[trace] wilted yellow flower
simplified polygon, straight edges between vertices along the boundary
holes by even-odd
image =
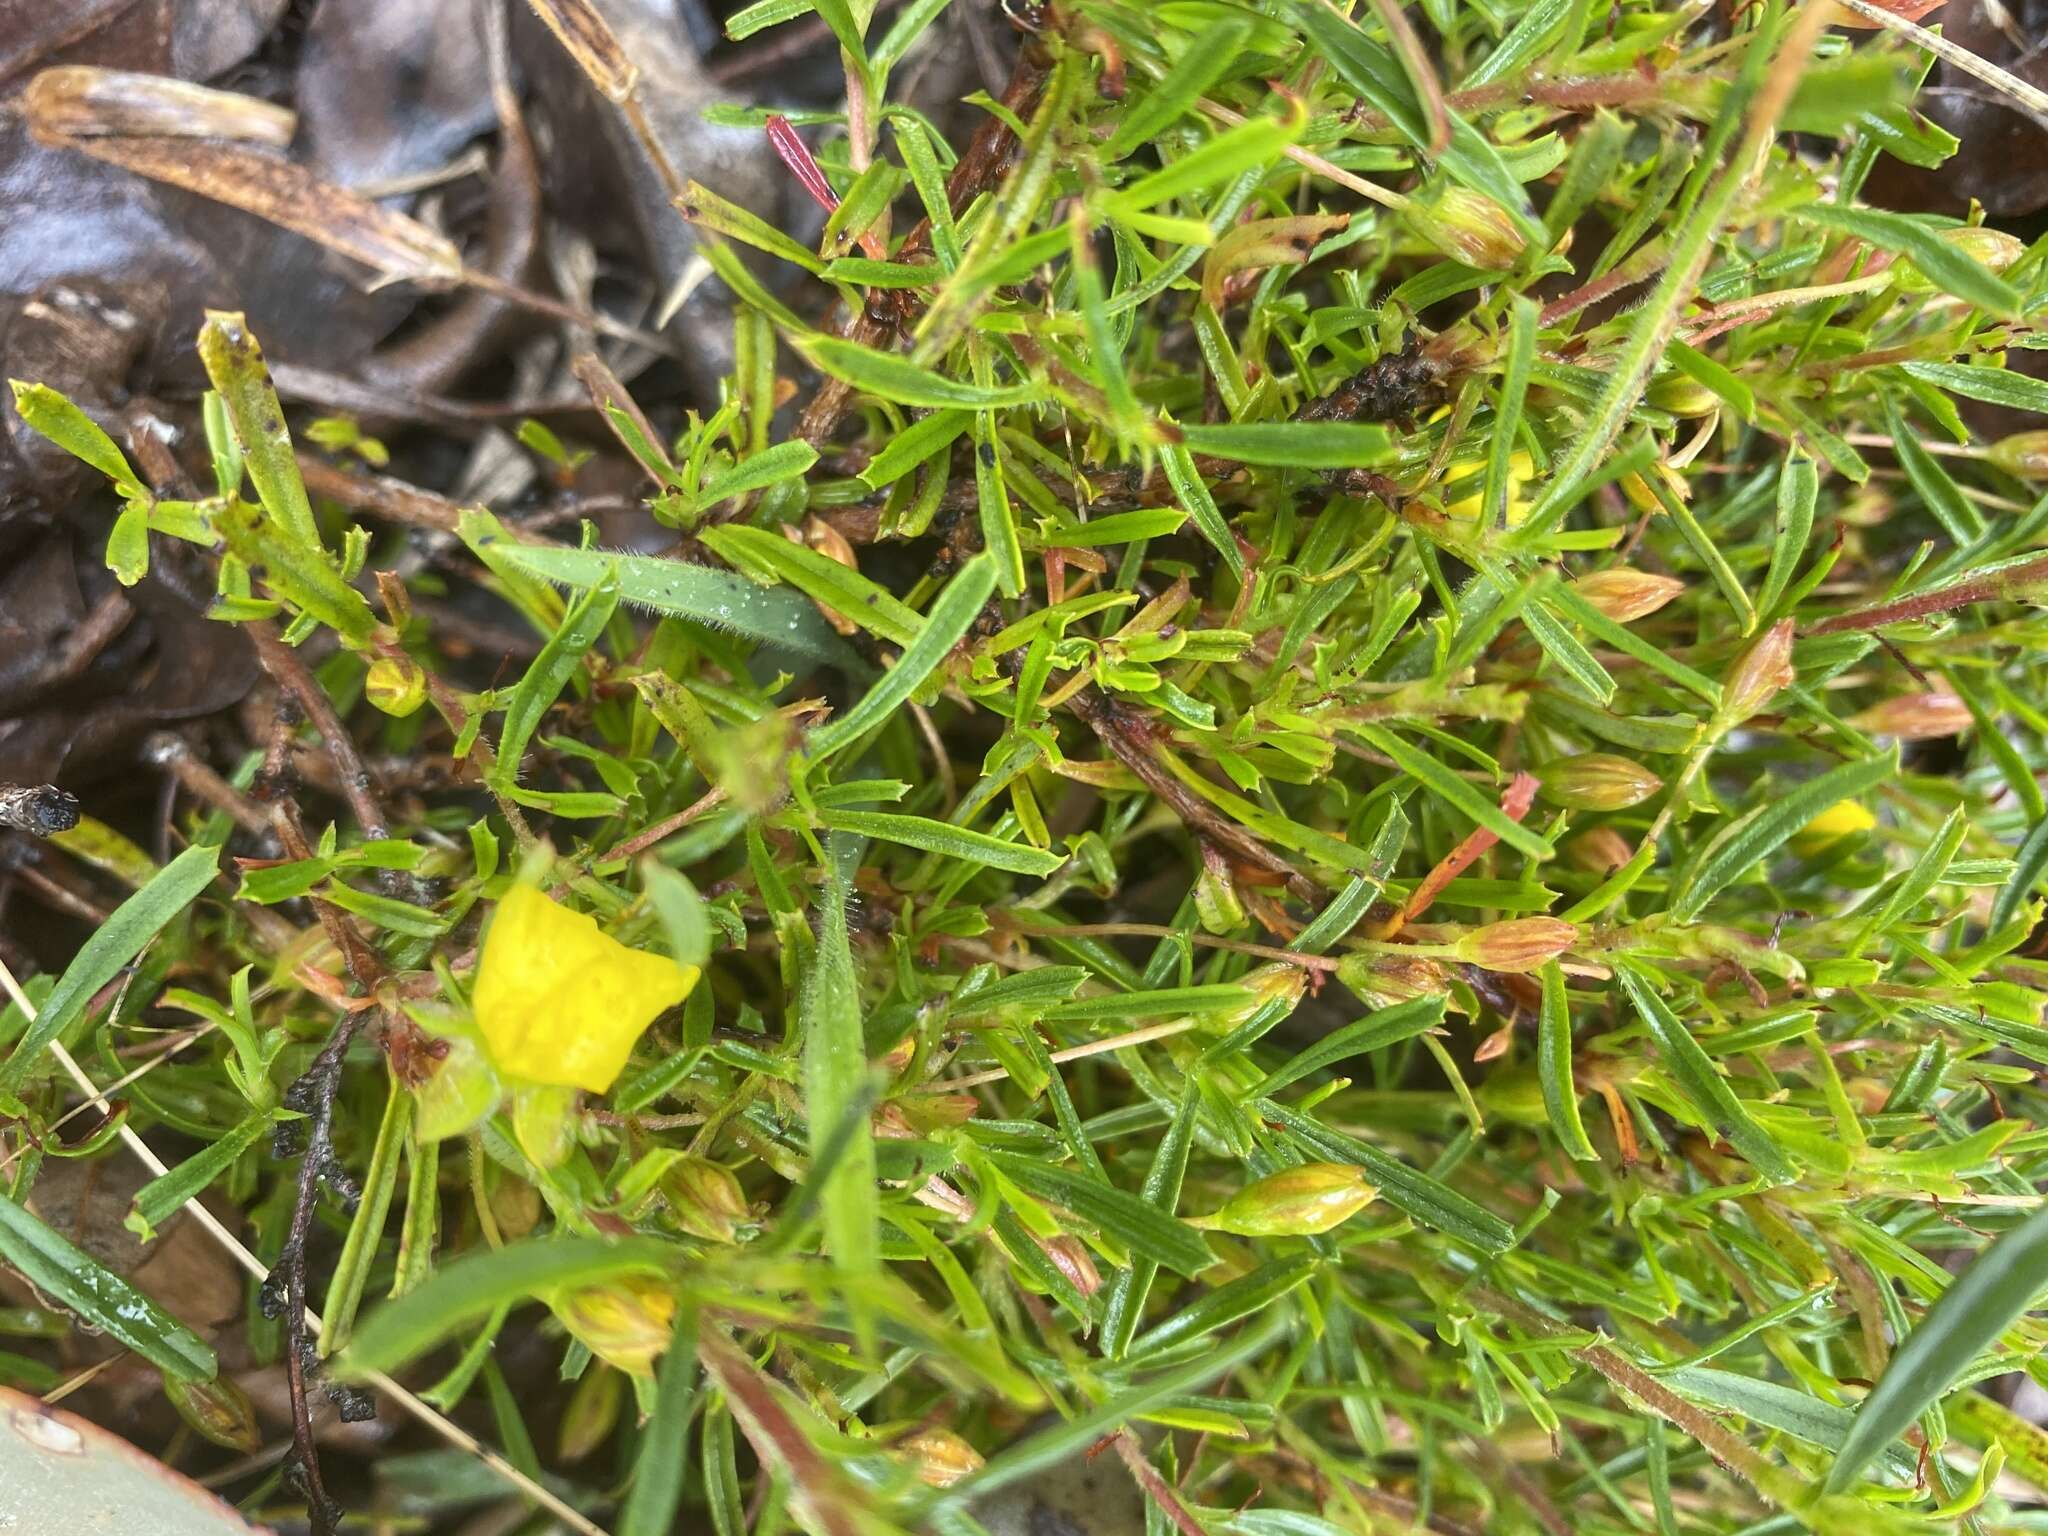
[[[1841,838],[1869,830],[1876,825],[1876,818],[1862,805],[1852,800],[1842,800],[1816,815],[1794,836],[1795,847],[1810,852],[1823,848]]]
[[[515,886],[499,904],[485,940],[473,997],[475,1017],[495,1062],[503,1071],[532,1082],[603,1092],[618,1078],[637,1039],[660,1013],[683,999],[697,980],[697,968],[631,949],[602,932],[593,918],[566,909],[533,887]]]
[[[548,1303],[568,1332],[599,1358],[629,1375],[650,1375],[656,1358],[669,1346],[677,1302],[670,1288],[660,1280],[642,1274],[559,1292]]]

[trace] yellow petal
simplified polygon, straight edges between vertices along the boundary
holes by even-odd
[[[1446,506],[1445,511],[1449,518],[1475,521],[1481,516],[1485,465],[1477,460],[1454,462],[1444,472],[1444,484],[1471,479],[1471,493]],[[1525,485],[1534,473],[1533,461],[1527,451],[1517,450],[1510,454],[1507,481],[1507,527],[1517,527],[1525,518],[1532,502],[1523,494]]]
[[[515,886],[499,904],[485,940],[473,997],[476,1020],[496,1064],[506,1073],[538,1083],[573,1086],[601,1093],[616,1080],[639,1036],[661,1012],[684,999],[699,973],[667,958],[633,950],[602,932],[593,918],[568,910],[530,886]]]
[[[1811,850],[1826,846],[1839,838],[1868,830],[1876,825],[1876,819],[1864,806],[1852,800],[1842,800],[1813,817],[1797,834],[1795,841],[1800,848]]]

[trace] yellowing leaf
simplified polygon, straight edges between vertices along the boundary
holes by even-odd
[[[631,949],[602,932],[593,918],[566,909],[532,887],[518,886],[501,901],[486,937],[473,998],[475,1017],[495,1062],[506,1073],[537,1083],[573,1086],[601,1093],[616,1080],[639,1036],[663,1010],[683,1000],[697,979],[698,969]]]

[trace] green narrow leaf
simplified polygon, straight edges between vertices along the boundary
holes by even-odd
[[[1201,1233],[1142,1198],[1079,1171],[1018,1154],[992,1150],[984,1154],[1003,1175],[1034,1196],[1063,1206],[1136,1254],[1183,1275],[1194,1276],[1216,1261]]]
[[[2014,856],[2014,871],[1995,899],[1991,914],[1992,931],[2000,930],[2018,914],[2023,904],[2034,895],[2044,870],[2048,870],[2048,816],[2033,825]]]
[[[922,628],[923,618],[882,587],[825,554],[768,530],[735,525],[704,528],[699,540],[730,564],[766,572],[784,581],[875,634],[898,645],[908,645]]]
[[[826,1250],[841,1272],[858,1278],[874,1272],[879,1242],[879,1213],[874,1142],[867,1106],[870,1089],[861,1006],[846,922],[848,855],[857,854],[859,844],[845,834],[835,834],[828,850],[826,883],[819,896],[818,934],[798,1009],[805,1105],[813,1159],[821,1165],[830,1160],[829,1174],[817,1194],[822,1206]],[[845,1146],[828,1150],[827,1142],[843,1136]]]
[[[1816,816],[1841,800],[1853,800],[1898,774],[1898,758],[1895,750],[1883,756],[1843,765],[1765,801],[1724,828],[1707,843],[1688,873],[1681,874],[1671,897],[1671,912],[1678,921],[1690,922],[1721,892],[1743,873],[1772,854]]]
[[[132,1350],[169,1375],[183,1380],[210,1381],[217,1373],[217,1358],[205,1342],[146,1296],[13,1201],[0,1194],[0,1257],[43,1296]]]
[[[1503,843],[1534,858],[1548,860],[1556,855],[1547,839],[1501,812],[1497,800],[1490,799],[1436,758],[1419,751],[1392,732],[1376,725],[1355,723],[1347,727],[1392,760],[1400,770],[1473,821],[1495,834]]]
[[[1923,275],[1938,288],[2002,319],[2015,319],[2023,308],[2020,294],[2010,284],[1957,247],[1942,241],[1936,228],[1915,216],[1815,202],[1794,210],[1795,216],[1906,256]]]
[[[1829,1473],[1825,1491],[1840,1492],[1851,1486],[1858,1474],[1946,1392],[1950,1386],[2002,1332],[2024,1315],[2048,1282],[2048,1209],[2041,1209],[1985,1247],[1949,1285],[1895,1351],[1875,1388],[1857,1409],[1854,1422]]]
[[[261,503],[286,537],[315,551],[323,548],[279,402],[270,380],[260,347],[241,313],[209,311],[199,333],[198,351],[211,383],[222,400],[242,452],[246,470]]]
[[[1572,1062],[1573,1043],[1565,981],[1561,967],[1554,960],[1544,967],[1541,980],[1542,992],[1538,1024],[1538,1063],[1540,1086],[1551,1127],[1566,1155],[1576,1161],[1597,1161],[1597,1153],[1589,1141],[1580,1115]]]
[[[1281,421],[1264,423],[1180,426],[1183,452],[1205,454],[1249,464],[1314,469],[1366,467],[1390,463],[1397,455],[1388,429],[1375,423],[1349,422]]]
[[[565,614],[562,623],[521,678],[508,701],[493,773],[501,787],[516,781],[526,750],[544,715],[583,662],[585,655],[602,635],[621,599],[617,575],[608,572],[578,597]]]
[[[318,1351],[324,1356],[331,1355],[349,1336],[378,1252],[411,1128],[414,1094],[394,1080],[389,1084],[386,1103],[357,1206],[330,1282],[322,1312]]]
[[[1154,139],[1193,108],[1196,102],[1238,62],[1251,31],[1250,22],[1240,17],[1225,17],[1197,31],[1164,78],[1125,111],[1098,153],[1104,165],[1119,159]]]
[[[1191,1073],[1177,1110],[1159,1144],[1142,1187],[1141,1198],[1151,1206],[1170,1216],[1177,1207],[1188,1161],[1201,1094],[1200,1082]],[[1111,1280],[1102,1315],[1102,1349],[1111,1360],[1124,1359],[1139,1324],[1159,1266],[1152,1260],[1136,1256],[1129,1267],[1117,1272]]]
[[[1896,403],[1887,392],[1883,397],[1887,427],[1892,438],[1894,450],[1925,507],[1958,547],[1967,547],[1982,537],[1986,526],[1980,514],[1933,455],[1927,451],[1898,409]]]
[[[801,476],[817,462],[818,454],[814,447],[799,439],[777,444],[740,461],[700,486],[692,502],[700,509]]]
[[[820,813],[819,823],[828,828],[916,848],[975,866],[1034,876],[1047,876],[1066,863],[1066,855],[1034,848],[930,818],[904,814],[850,810],[831,810]]]
[[[820,761],[857,741],[892,715],[942,662],[967,633],[995,590],[997,573],[993,557],[986,550],[963,565],[932,606],[919,636],[855,706],[810,734],[805,750],[812,761]]]
[[[1499,528],[1507,525],[1510,470],[1533,363],[1539,312],[1533,300],[1517,295],[1510,313],[1510,334],[1487,461],[1482,506],[1486,528]]]
[[[1807,551],[1819,488],[1818,470],[1812,460],[1797,452],[1788,454],[1781,467],[1777,487],[1777,515],[1775,536],[1765,584],[1757,603],[1758,612],[1766,623],[1779,617],[1775,609]]]
[[[1433,1029],[1442,1021],[1445,998],[1420,998],[1378,1010],[1336,1030],[1288,1060],[1239,1097],[1246,1098],[1266,1097],[1337,1061],[1389,1047]]]
[[[1727,1139],[1763,1178],[1776,1185],[1795,1179],[1797,1169],[1787,1155],[1751,1116],[1701,1047],[1660,996],[1625,966],[1615,971],[1625,993],[1647,1027],[1677,1087],[1720,1135]]]
[[[26,1032],[0,1069],[0,1093],[11,1093],[20,1087],[48,1044],[73,1028],[92,998],[211,883],[216,873],[220,849],[198,844],[173,859],[124,902],[91,934],[54,986]]]
[[[113,439],[65,395],[43,384],[9,380],[16,408],[26,425],[107,477],[123,500],[147,503],[151,496]]]
[[[697,1319],[693,1307],[681,1307],[671,1342],[657,1370],[654,1406],[641,1434],[627,1499],[616,1528],[616,1536],[670,1536],[682,1501],[688,1469],[687,1438],[692,1407],[701,1373],[696,1350]]]
[[[1942,362],[1908,361],[1901,365],[1905,373],[1947,392],[1985,403],[2048,416],[2048,382],[2011,369]]]
[[[137,1191],[124,1225],[145,1243],[153,1239],[159,1226],[208,1187],[268,1131],[276,1118],[267,1111],[253,1114],[195,1155],[148,1182]]]
[[[1042,387],[1029,382],[1011,386],[981,385],[947,376],[902,356],[879,351],[845,339],[805,333],[793,339],[794,347],[822,371],[878,399],[903,405],[932,408],[959,407],[981,410],[1030,404],[1045,397]]]
[[[1168,442],[1160,449],[1162,466],[1182,506],[1192,515],[1203,534],[1218,551],[1232,572],[1242,580],[1246,570],[1242,553],[1184,442]]]
[[[976,413],[973,423],[975,485],[984,547],[987,557],[994,561],[1003,595],[1018,597],[1024,591],[1025,571],[1022,547],[1003,468],[1004,455],[994,414],[986,410]]]
[[[547,547],[501,542],[493,547],[494,556],[544,579],[572,588],[592,589],[615,571],[619,598],[626,603],[725,630],[817,660],[841,660],[851,654],[809,600],[794,591],[764,587],[741,576],[703,566],[651,556],[616,554],[600,550]]]

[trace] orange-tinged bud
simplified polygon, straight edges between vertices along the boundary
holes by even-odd
[[[1532,972],[1570,948],[1580,938],[1577,926],[1559,919],[1541,916],[1507,920],[1479,927],[1461,936],[1454,945],[1459,958],[1491,971],[1513,973]]]
[[[1613,827],[1600,826],[1577,835],[1564,845],[1564,852],[1574,867],[1599,875],[1606,875],[1628,864],[1633,855],[1633,849],[1626,838]]]
[[[181,1419],[195,1431],[218,1446],[245,1454],[252,1453],[263,1443],[253,1404],[240,1386],[224,1375],[208,1381],[198,1381],[167,1375],[163,1379],[165,1395]]]
[[[1747,721],[1766,706],[1795,677],[1791,659],[1794,629],[1791,619],[1784,619],[1761,635],[1732,664],[1723,682],[1723,700],[1715,724],[1724,731]]]
[[[627,1276],[600,1284],[580,1287],[557,1293],[549,1304],[566,1329],[597,1357],[629,1375],[651,1375],[654,1362],[670,1343],[676,1306],[674,1295],[664,1283],[648,1276]]]
[[[1665,786],[1660,776],[1630,759],[1613,754],[1585,753],[1548,764],[1538,772],[1543,796],[1552,803],[1570,809],[1613,811],[1637,805],[1657,794]]]
[[[1316,1235],[1330,1231],[1375,1199],[1378,1192],[1357,1166],[1326,1163],[1309,1163],[1262,1178],[1242,1189],[1211,1216],[1189,1219],[1190,1226],[1251,1237]]]
[[[933,1427],[918,1432],[898,1441],[892,1448],[894,1455],[911,1465],[922,1482],[931,1487],[948,1487],[983,1467],[984,1458],[960,1436],[949,1430]]]
[[[1056,1270],[1084,1297],[1091,1296],[1101,1287],[1100,1275],[1086,1247],[1079,1239],[1065,1233],[1045,1239],[1032,1233],[1033,1241]]]
[[[1968,706],[1953,694],[1942,692],[1924,692],[1896,696],[1864,710],[1851,717],[1852,723],[1875,735],[1907,740],[1927,740],[1953,737],[1975,723]]]
[[[1405,213],[1417,233],[1442,252],[1469,266],[1485,270],[1507,270],[1520,260],[1525,247],[1523,236],[1507,213],[1491,199],[1463,187],[1445,185],[1429,204],[1412,203]]]
[[[1572,591],[1609,619],[1618,623],[1628,623],[1656,612],[1684,591],[1684,583],[1674,578],[1635,570],[1628,567],[1616,567],[1582,576],[1571,583]]]

